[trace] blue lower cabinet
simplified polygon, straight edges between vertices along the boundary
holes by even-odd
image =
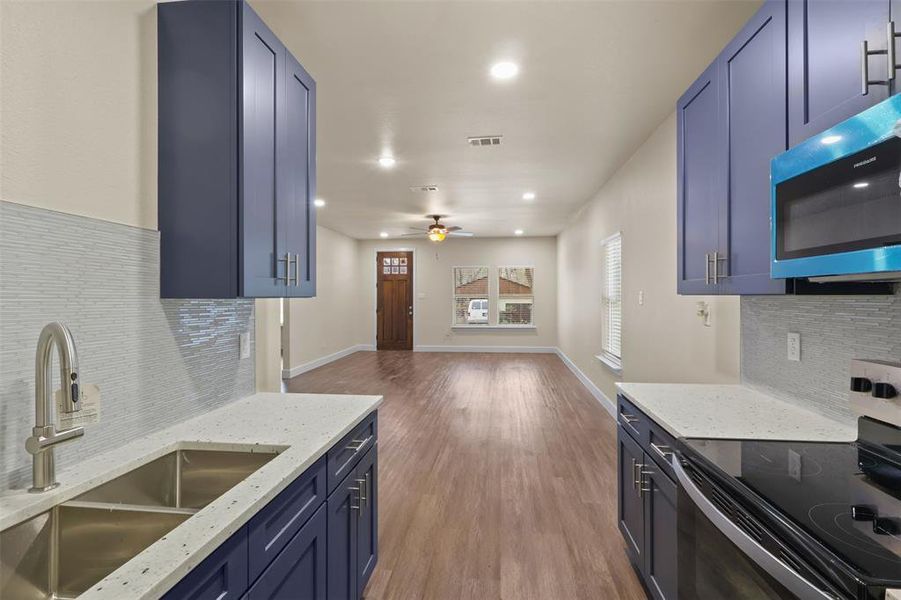
[[[325,600],[327,587],[327,514],[325,506],[321,506],[314,515],[289,542],[248,591],[247,600]]]
[[[249,578],[252,583],[279,554],[298,532],[304,524],[323,503],[326,497],[326,479],[325,472],[326,458],[323,456],[250,520],[248,524]]]
[[[242,528],[217,549],[197,567],[163,596],[164,600],[239,600],[248,588],[248,551],[246,526]]]
[[[374,446],[359,463],[356,469],[357,484],[361,487],[363,493],[360,504],[360,516],[358,524],[357,549],[356,563],[357,567],[357,598],[362,597],[363,591],[371,576],[377,562],[378,548],[378,538],[377,505],[378,493],[377,446]]]
[[[292,482],[227,541],[162,597],[169,600],[359,600],[376,566],[378,551],[378,482],[376,428],[377,416],[373,412],[347,437],[337,444]],[[346,475],[329,495],[330,480],[336,471],[345,471]]]

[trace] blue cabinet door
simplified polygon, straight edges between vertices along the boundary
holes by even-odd
[[[710,267],[717,270],[718,294],[785,294],[786,281],[770,279],[770,160],[786,149],[786,0],[770,0],[751,19],[719,56],[721,97],[725,105],[726,154],[726,192],[720,213],[718,255],[725,259]]]
[[[358,587],[356,562],[357,556],[359,517],[360,488],[355,480],[355,471],[349,474],[335,489],[327,499],[327,515],[328,554],[327,565],[328,595],[331,600],[356,600]]]
[[[719,212],[724,196],[724,157],[725,142],[723,137],[718,64],[713,63],[677,102],[677,289],[680,294],[708,294],[716,292],[709,274],[711,253],[717,249]]]
[[[280,297],[286,294],[287,247],[286,236],[287,205],[279,200],[279,171],[276,158],[281,154],[283,141],[279,131],[284,119],[285,103],[283,99],[285,88],[286,49],[247,3],[242,3],[241,69],[243,80],[242,108],[240,112],[242,141],[239,156],[242,169],[239,210],[241,283],[241,295],[248,297]]]
[[[642,498],[639,490],[638,471],[641,467],[644,454],[638,443],[619,425],[617,429],[618,449],[618,522],[619,528],[625,540],[630,558],[639,569],[643,569],[645,552],[645,524]]]
[[[361,460],[356,469],[355,479],[362,492],[360,507],[360,516],[358,526],[356,568],[357,572],[357,597],[360,599],[376,565],[378,556],[378,479],[377,456],[378,446],[374,445]]]
[[[163,596],[163,600],[239,600],[248,588],[248,552],[246,528],[242,528],[205,559],[169,591]]]
[[[282,130],[284,138],[283,152],[280,158],[281,174],[280,202],[284,203],[288,225],[286,235],[286,250],[293,258],[292,267],[287,286],[287,295],[293,297],[315,297],[316,265],[316,214],[313,202],[315,195],[315,141],[316,89],[314,80],[289,52],[286,58],[285,123]]]
[[[887,98],[888,88],[882,85],[870,86],[868,94],[864,95],[861,88],[861,42],[867,40],[872,50],[885,50],[887,44],[886,25],[890,18],[890,0],[788,0],[788,29],[789,145],[793,146]],[[871,80],[886,80],[886,68],[885,56],[873,56],[868,59]]]
[[[251,587],[247,595],[247,600],[325,600],[327,588],[327,508],[323,505],[317,511],[284,548]]]
[[[676,484],[659,468],[646,452],[644,458],[644,491],[645,555],[645,580],[653,599],[658,600],[676,600],[678,595],[678,562],[677,501],[678,497]]]

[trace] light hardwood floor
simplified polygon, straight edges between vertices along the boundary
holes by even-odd
[[[379,470],[380,484],[379,563],[366,590],[366,599],[448,598],[627,599],[646,597],[628,560],[616,522],[616,431],[614,421],[555,355],[382,352],[360,352],[287,381],[287,392],[383,394],[385,399],[379,414]]]

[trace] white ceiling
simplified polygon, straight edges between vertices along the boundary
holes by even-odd
[[[518,228],[530,235],[555,235],[674,108],[675,100],[759,6],[759,0],[655,1],[633,0],[574,2],[409,1],[371,2],[255,0],[254,7],[318,82],[318,193],[328,204],[318,212],[321,224],[357,238],[376,238],[382,230],[394,235],[408,232],[408,227],[428,224],[422,215],[433,212],[449,215],[444,224],[460,225],[479,236],[509,236]],[[507,59],[520,64],[520,74],[514,81],[496,82],[487,74],[492,62]],[[469,147],[467,136],[503,134],[503,145],[489,148]],[[386,151],[398,160],[391,171],[378,167],[377,158]],[[409,186],[438,184],[438,193],[412,193]],[[523,201],[522,193],[536,191],[536,201]]]

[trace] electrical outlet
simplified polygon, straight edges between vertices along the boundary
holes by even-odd
[[[249,333],[240,333],[239,336],[240,358],[243,359],[249,358],[251,353],[250,346],[250,340]]]
[[[787,360],[792,361],[801,361],[801,342],[800,333],[789,332],[787,338]]]

